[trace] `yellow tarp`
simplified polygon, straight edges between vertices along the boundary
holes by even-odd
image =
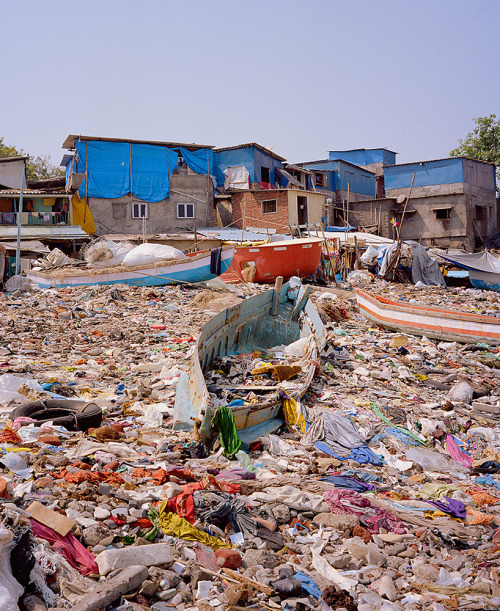
[[[79,197],[77,193],[72,197],[71,204],[72,202],[73,222],[76,225],[80,225],[85,232],[89,234],[95,234],[95,225],[90,207],[86,206],[85,199]]]

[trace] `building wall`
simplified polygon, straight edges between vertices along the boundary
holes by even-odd
[[[394,235],[393,227],[390,222],[394,214],[392,211],[396,205],[395,200],[391,199],[380,199],[376,200],[368,200],[353,202],[349,207],[349,214],[348,218],[349,224],[355,226],[363,228],[367,228],[381,236],[392,239]],[[341,206],[337,206],[336,217],[340,218],[344,215]]]
[[[375,174],[367,170],[341,160],[331,160],[329,161],[321,161],[305,164],[304,167],[310,170],[325,170],[329,171],[329,182],[327,190],[332,191],[342,191],[346,192],[349,184],[349,190],[352,195],[352,199],[357,199],[357,194],[365,199],[375,197]],[[317,186],[318,191],[323,189]]]
[[[193,227],[195,223],[195,219],[177,219],[177,203],[191,203],[195,205],[196,222],[197,226],[213,226],[213,190],[212,181],[207,176],[199,175],[189,170],[180,170],[171,174],[170,181],[171,194],[169,198],[158,202],[148,203],[148,215],[146,226],[148,233],[161,233]],[[143,219],[132,219],[132,207],[134,203],[146,203],[129,194],[122,197],[113,199],[95,198],[89,198],[89,203],[95,223],[97,236],[109,233],[143,233]],[[174,192],[175,190],[208,203],[202,203]]]
[[[492,191],[495,191],[496,187],[495,165],[491,164],[483,163],[468,159],[462,159],[463,163],[463,170],[464,182],[468,184]]]
[[[325,196],[321,193],[315,193],[293,190],[288,190],[288,217],[290,225],[298,225],[298,197],[306,198],[307,202],[307,223],[321,225],[326,214],[325,207]]]
[[[243,191],[232,194],[231,199],[233,219],[233,227],[242,228],[252,226],[275,229],[279,232],[288,232],[289,221],[288,216],[288,190],[265,190],[263,191]],[[263,202],[270,200],[276,200],[277,210],[275,213],[269,213],[265,214],[262,212]]]
[[[217,182],[217,186],[223,186],[225,177],[224,171],[229,167],[238,166],[244,166],[248,170],[250,183],[258,183],[262,182],[261,167],[269,168],[270,174],[271,184],[275,185],[277,184],[275,172],[275,167],[282,167],[282,163],[278,160],[255,147],[243,147],[235,149],[214,152],[214,169]]]
[[[451,158],[442,160],[418,162],[408,164],[391,166],[384,168],[384,177],[386,193],[393,189],[409,188],[415,173],[414,188],[435,185],[443,185],[464,182],[462,158]]]

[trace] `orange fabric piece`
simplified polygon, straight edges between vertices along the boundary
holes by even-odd
[[[0,443],[7,443],[16,444],[21,443],[21,439],[17,433],[9,427],[6,427],[0,435]]]
[[[494,505],[500,503],[500,499],[486,492],[480,492],[470,491],[469,493],[472,497],[477,505],[480,507],[487,505]]]
[[[495,517],[491,515],[486,514],[477,510],[470,506],[466,506],[467,518],[466,522],[470,525],[491,525],[495,519]]]

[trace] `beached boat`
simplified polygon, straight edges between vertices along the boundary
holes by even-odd
[[[244,246],[236,247],[232,264],[222,279],[226,281],[243,281],[242,269],[249,266],[254,265],[256,270],[253,282],[260,283],[272,283],[280,276],[287,280],[293,276],[304,278],[309,276],[317,271],[320,262],[323,239],[316,237],[309,237],[278,241],[260,245]]]
[[[216,358],[232,355],[252,353],[255,349],[262,351],[275,346],[288,345],[302,338],[308,338],[305,351],[300,361],[302,372],[299,385],[288,394],[295,399],[302,397],[312,381],[316,366],[315,362],[326,341],[326,330],[310,298],[311,286],[302,285],[292,288],[288,283],[281,286],[279,278],[275,288],[247,299],[215,316],[202,328],[191,358],[189,374],[182,374],[177,387],[174,418],[174,428],[193,428],[193,417],[203,422],[199,432],[208,438],[215,409],[211,401],[204,376],[208,371]],[[278,428],[283,424],[280,414],[279,383],[271,386],[245,386],[239,389],[246,393],[255,392],[260,402],[251,405],[247,404],[232,408],[237,428],[244,448],[253,440]],[[236,390],[236,387],[227,385],[227,390]]]
[[[500,260],[495,257],[486,251],[478,253],[447,255],[438,255],[443,259],[463,269],[468,270],[471,283],[476,288],[500,291]]]
[[[370,294],[361,290],[356,290],[357,303],[363,315],[370,320],[384,328],[400,332],[416,335],[424,335],[428,337],[446,341],[453,341],[465,343],[473,343],[480,342],[495,345],[500,343],[500,318],[485,316],[467,312],[460,312],[437,307],[403,302],[397,302],[381,296]]]
[[[188,254],[186,259],[178,259],[151,264],[129,267],[122,265],[110,268],[69,267],[65,266],[48,271],[39,271],[31,270],[27,271],[27,276],[38,284],[39,288],[61,288],[66,287],[123,284],[131,286],[157,286],[180,283],[195,283],[209,280],[214,278],[218,275],[213,268],[212,251],[202,251]],[[223,246],[220,255],[220,273],[226,272],[232,261],[234,250],[233,246]]]

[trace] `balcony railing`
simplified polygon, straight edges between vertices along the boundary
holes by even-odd
[[[24,226],[55,225],[68,225],[70,221],[68,212],[54,212],[50,211],[48,212],[22,212],[21,224]],[[17,218],[18,214],[14,212],[0,212],[0,225],[17,225]]]

